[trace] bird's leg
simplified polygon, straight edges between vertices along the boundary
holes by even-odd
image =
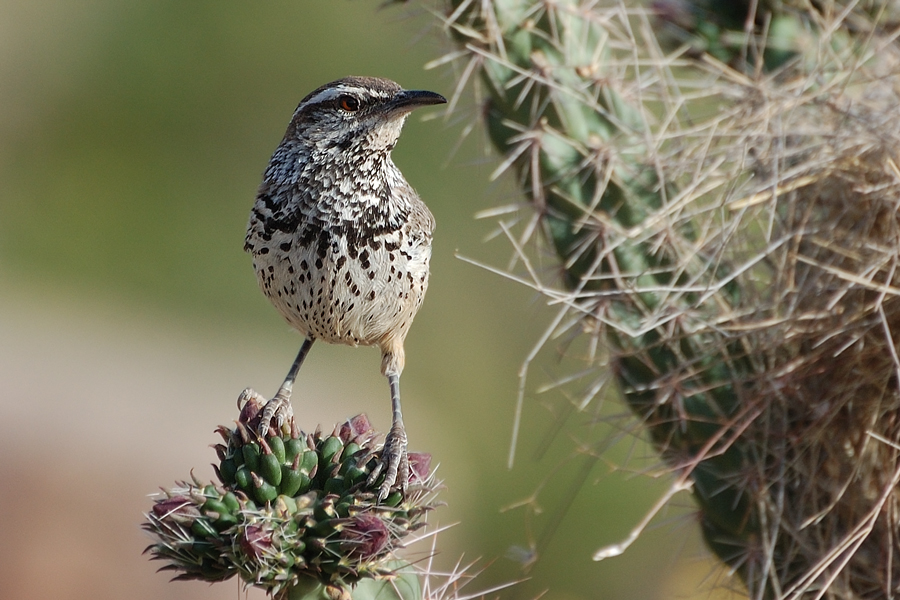
[[[293,415],[290,401],[293,384],[297,376],[299,370],[315,340],[313,337],[306,337],[285,379],[277,392],[265,405],[263,409],[258,434],[264,438],[270,429],[270,424],[274,423],[276,430],[280,430],[283,424],[290,421]]]
[[[392,426],[386,438],[382,451],[381,462],[370,474],[367,484],[372,486],[379,475],[384,469],[385,477],[378,491],[377,502],[381,502],[389,495],[392,488],[399,487],[403,495],[405,495],[409,478],[409,468],[407,446],[407,436],[402,418],[399,389],[399,374],[389,372],[388,377],[391,391],[392,409]]]

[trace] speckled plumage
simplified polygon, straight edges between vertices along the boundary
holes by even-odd
[[[403,343],[427,289],[434,217],[391,160],[391,153],[407,116],[416,107],[446,101],[436,93],[403,91],[396,83],[383,79],[352,77],[327,84],[309,94],[297,107],[282,141],[273,154],[258,191],[245,238],[245,249],[251,253],[260,288],[289,323],[308,338],[308,346],[316,339],[338,344],[378,346],[382,353],[382,373],[391,378],[392,394],[404,365]],[[290,396],[290,386],[287,379],[278,394]],[[395,423],[399,420],[399,394],[396,392]]]

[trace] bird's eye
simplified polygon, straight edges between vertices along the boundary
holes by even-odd
[[[338,104],[341,109],[348,112],[356,112],[359,108],[359,101],[355,97],[347,95],[343,95],[338,98]]]

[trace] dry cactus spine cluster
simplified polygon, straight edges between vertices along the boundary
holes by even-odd
[[[318,430],[305,435],[292,423],[262,440],[255,434],[263,399],[242,393],[243,407],[234,428],[218,427],[223,443],[215,445],[220,463],[214,466],[220,483],[205,483],[194,478],[158,495],[143,527],[155,541],[146,549],[153,559],[166,562],[162,570],[174,571],[176,580],[224,581],[238,574],[246,584],[263,588],[278,599],[353,598],[359,600],[372,597],[417,600],[423,596],[418,573],[395,553],[413,538],[407,536],[425,526],[425,515],[436,506],[438,483],[430,469],[430,455],[410,453],[411,476],[405,498],[397,491],[379,505],[375,497],[380,481],[366,481],[378,462],[380,448],[376,443],[377,437],[364,414],[337,425],[329,435]]]
[[[509,207],[502,227],[515,248],[518,280],[525,280],[562,307],[543,341],[576,329],[595,339],[600,350],[584,359],[598,366],[585,385],[587,396],[600,393],[594,381],[611,370],[623,397],[675,475],[674,489],[692,488],[705,538],[715,553],[741,577],[751,598],[880,598],[895,595],[900,585],[900,363],[897,340],[900,335],[900,118],[900,50],[895,3],[808,1],[761,3],[742,29],[716,32],[745,36],[718,58],[694,46],[663,49],[656,33],[672,21],[619,3],[582,0],[451,0],[438,10],[454,49],[434,64],[455,63],[460,83],[452,104],[468,89],[475,90],[489,138],[503,157],[496,172],[513,171],[528,204]],[[533,266],[555,254],[561,270],[550,275]],[[616,553],[615,548],[598,551],[597,559]],[[680,7],[717,4],[684,1]]]

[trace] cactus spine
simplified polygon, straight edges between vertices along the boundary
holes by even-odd
[[[552,292],[588,330],[603,332],[610,367],[623,396],[672,470],[691,481],[705,538],[714,552],[743,578],[751,598],[864,598],[890,596],[900,585],[900,459],[900,364],[897,341],[900,337],[900,222],[896,198],[900,195],[898,103],[900,51],[882,10],[867,3],[770,3],[783,12],[755,15],[739,46],[725,44],[719,58],[733,59],[733,68],[700,51],[683,57],[661,52],[651,25],[662,23],[637,10],[585,0],[451,0],[446,5],[445,26],[466,64],[461,73],[477,73],[484,96],[484,128],[539,217],[543,236],[560,260],[563,289]],[[779,53],[765,53],[765,26],[775,19]]]

